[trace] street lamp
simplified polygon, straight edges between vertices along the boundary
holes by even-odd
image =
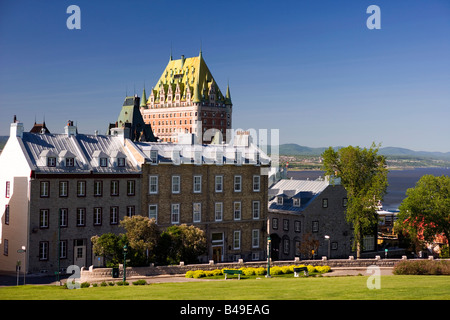
[[[123,263],[124,268],[123,273],[123,284],[125,284],[126,278],[126,257],[128,249],[126,243],[123,248],[124,260],[124,265]]]
[[[269,278],[271,277],[270,272],[270,265],[271,247],[271,241],[270,234],[267,239],[267,273],[266,277]]]
[[[328,239],[328,258],[326,259],[330,259],[330,237],[329,235],[325,235],[324,237],[327,241]]]

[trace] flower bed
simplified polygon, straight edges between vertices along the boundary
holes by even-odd
[[[301,267],[308,267],[308,274],[321,274],[326,273],[331,271],[331,267],[327,266],[298,265],[292,265],[288,266],[275,266],[270,268],[270,275],[278,275],[289,274],[294,273],[294,268]],[[224,269],[216,269],[214,270],[203,270],[187,271],[185,275],[186,278],[200,278],[207,277],[220,276],[224,275],[223,271]],[[225,268],[228,270],[242,270],[242,274],[245,276],[261,276],[266,275],[267,269],[263,267],[243,267],[238,269],[234,268]]]

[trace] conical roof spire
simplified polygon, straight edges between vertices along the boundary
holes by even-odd
[[[142,96],[141,98],[140,107],[142,107],[146,108],[147,106],[147,99],[146,94],[145,87],[144,85]]]
[[[226,97],[226,102],[230,104],[231,104],[231,96],[230,92],[229,83],[227,84]]]

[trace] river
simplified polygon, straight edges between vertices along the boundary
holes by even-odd
[[[387,193],[384,198],[383,203],[383,208],[386,210],[396,210],[406,196],[406,190],[409,188],[413,188],[418,180],[424,175],[430,174],[437,176],[445,175],[450,176],[450,168],[414,168],[416,169],[396,170],[391,170],[388,174],[388,184]],[[299,179],[307,179],[314,180],[323,175],[324,171],[288,171],[287,176],[288,178]]]

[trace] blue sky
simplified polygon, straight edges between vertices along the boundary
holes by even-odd
[[[67,119],[75,121],[82,133],[105,132],[110,122],[115,122],[126,94],[141,94],[144,83],[148,91],[155,84],[167,63],[171,46],[174,58],[197,56],[202,45],[203,56],[223,92],[229,80],[233,104],[233,128],[280,129],[280,143],[296,143],[312,147],[356,145],[366,147],[373,142],[416,150],[449,152],[450,146],[450,0],[368,0],[226,1],[91,1],[79,0],[42,1],[0,0],[0,135],[8,135],[10,124],[15,113],[29,131],[35,120],[40,123],[44,118],[51,132],[62,132]],[[67,6],[77,4],[81,10],[81,30],[70,30],[66,28]],[[370,30],[366,27],[367,7],[374,4],[381,8],[381,30]]]

